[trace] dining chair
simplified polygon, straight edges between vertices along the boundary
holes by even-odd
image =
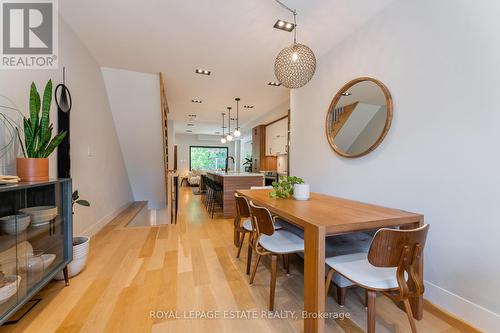
[[[247,257],[246,274],[249,275],[250,271],[252,256],[254,245],[253,239],[254,237],[254,229],[251,220],[250,208],[246,197],[238,195],[236,192],[234,195],[236,203],[236,215],[234,225],[239,236],[239,241],[237,254],[236,258],[239,258],[241,253],[242,248],[246,234],[249,234],[248,247]],[[278,230],[282,228],[282,226],[278,224],[275,224],[275,229]]]
[[[427,236],[429,225],[427,224],[419,228],[408,230],[402,230],[382,228],[377,231],[370,246],[368,253],[356,253],[326,258],[326,262],[330,269],[327,276],[325,288],[327,294],[334,271],[338,273],[366,290],[367,304],[367,321],[368,333],[375,333],[375,301],[377,292],[382,292],[396,302],[402,301],[413,333],[417,332],[410,304],[408,298],[419,297],[424,293],[423,275],[419,269]]]
[[[304,252],[304,240],[295,234],[285,230],[276,230],[274,224],[273,218],[270,212],[267,208],[257,206],[250,200],[250,210],[253,226],[255,231],[254,236],[254,249],[257,255],[255,263],[250,280],[250,284],[253,283],[261,257],[267,255],[271,255],[271,275],[270,288],[269,311],[274,311],[274,304],[277,270],[277,260],[278,256],[283,255],[287,268],[287,272],[289,272],[288,254]]]

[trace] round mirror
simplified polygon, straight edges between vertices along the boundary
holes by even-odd
[[[392,99],[389,91],[383,83],[375,79],[367,77],[361,77],[353,80],[344,85],[335,96],[330,105],[326,120],[326,134],[329,142],[334,151],[342,156],[350,158],[359,157],[367,154],[372,151],[382,142],[390,127],[392,119],[393,111]]]

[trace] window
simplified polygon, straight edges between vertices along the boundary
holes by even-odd
[[[221,170],[225,168],[225,164],[228,153],[228,147],[218,147],[196,146],[190,146],[190,170]]]

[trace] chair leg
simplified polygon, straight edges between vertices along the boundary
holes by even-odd
[[[417,333],[416,325],[414,319],[412,311],[411,306],[408,299],[403,300],[405,308],[410,324],[412,333]]]
[[[375,317],[375,309],[376,291],[368,290],[367,291],[368,300],[367,321],[367,333],[375,333],[375,326],[376,322]]]
[[[284,258],[285,267],[287,275],[290,275],[290,271],[289,256],[291,255],[287,254],[283,254]]]
[[[269,311],[273,311],[274,309],[275,288],[276,286],[277,265],[277,256],[275,255],[271,255],[271,273],[270,290],[269,307]]]
[[[240,256],[241,251],[243,244],[246,233],[245,231],[242,231],[241,234],[238,250],[236,258],[239,258]]]
[[[328,272],[326,279],[325,286],[325,295],[328,295],[328,293],[331,282],[334,272],[333,268],[332,270],[331,268]]]
[[[346,292],[347,288],[345,287],[341,287],[337,286],[337,301],[338,303],[342,308],[345,304]]]
[[[364,290],[365,294],[365,300],[364,305],[366,309],[368,306],[368,290],[366,289]]]
[[[257,257],[255,263],[250,280],[249,284],[253,284],[254,279],[255,277],[259,262],[260,262],[261,256],[260,254],[257,254]]]
[[[246,274],[249,275],[250,273],[251,264],[252,258],[252,252],[253,233],[250,233],[249,240],[247,256],[247,261]]]

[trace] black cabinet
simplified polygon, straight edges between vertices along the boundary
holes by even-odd
[[[72,223],[71,200],[72,187],[70,178],[45,182],[25,183],[0,186],[0,313],[0,324],[4,322],[27,301],[32,297],[72,260]]]

